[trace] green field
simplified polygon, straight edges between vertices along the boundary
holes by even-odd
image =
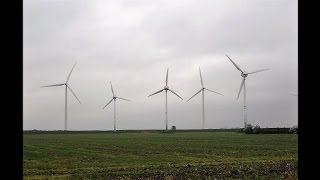
[[[222,179],[298,179],[298,139],[297,134],[246,134],[234,132],[187,132],[165,133],[155,132],[151,133],[146,132],[142,133],[97,133],[51,134],[23,134],[23,171],[24,179],[139,179]]]

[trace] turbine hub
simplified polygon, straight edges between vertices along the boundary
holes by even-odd
[[[246,76],[247,78],[248,74],[242,73],[241,72],[241,76],[245,78]]]
[[[170,88],[168,86],[164,86],[164,89],[167,90]]]

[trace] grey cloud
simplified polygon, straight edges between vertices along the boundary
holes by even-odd
[[[120,129],[164,129],[164,93],[147,98],[148,95],[162,88],[165,83],[166,68],[169,67],[169,86],[186,100],[194,94],[200,87],[198,67],[201,67],[205,85],[210,89],[223,93],[225,96],[206,93],[205,99],[207,124],[207,128],[236,127],[243,127],[243,101],[242,96],[236,101],[241,79],[240,73],[225,56],[227,54],[241,67],[248,71],[270,67],[270,71],[249,75],[247,83],[248,99],[248,121],[263,126],[291,126],[297,124],[297,106],[295,97],[287,93],[297,91],[297,1],[286,0],[280,1],[267,0],[263,1],[194,1],[145,1],[141,0],[105,1],[51,1],[29,0],[24,2],[24,39],[23,43],[24,69],[24,129],[63,129],[64,113],[64,89],[60,87],[52,88],[39,88],[43,85],[64,82],[74,62],[78,63],[70,79],[71,86],[83,103],[79,105],[69,92],[68,102],[70,129],[113,129],[113,105],[102,111],[102,108],[111,96],[109,81],[112,81],[117,94],[132,100],[132,102],[119,102],[118,123]],[[170,94],[168,98],[169,110],[169,125],[175,125],[179,128],[201,128],[201,96],[187,103]]]

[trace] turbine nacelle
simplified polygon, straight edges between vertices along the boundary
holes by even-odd
[[[249,75],[246,73],[242,72],[241,75],[241,76],[245,78]]]

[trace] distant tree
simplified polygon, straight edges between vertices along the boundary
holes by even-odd
[[[240,128],[239,127],[238,132],[243,133],[245,129],[246,128]]]
[[[298,126],[294,126],[290,128],[289,131],[289,132],[294,134],[298,134]]]
[[[245,133],[247,134],[251,134],[253,132],[253,128],[251,124],[247,124],[247,125],[244,130]]]
[[[176,130],[176,126],[172,126],[171,129],[171,131],[175,131]]]
[[[253,128],[252,132],[256,134],[260,133],[260,127],[261,126],[257,125]]]

